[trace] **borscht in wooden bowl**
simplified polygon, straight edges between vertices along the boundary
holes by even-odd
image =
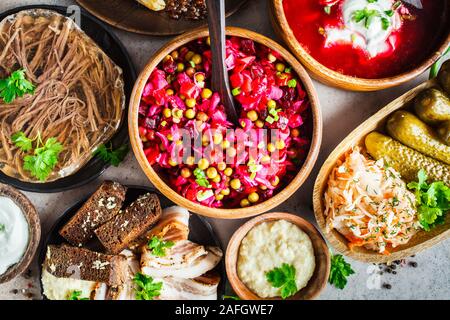
[[[272,6],[274,27],[306,67],[320,80],[331,85],[352,90],[378,90],[403,83],[419,75],[433,64],[442,54],[450,43],[450,19],[449,12],[450,2],[443,0],[304,0],[300,6],[297,0],[272,0]]]

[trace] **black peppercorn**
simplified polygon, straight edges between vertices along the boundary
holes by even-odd
[[[384,285],[383,283],[383,288],[387,289],[391,289],[392,287],[390,284],[386,283]]]
[[[413,261],[409,263],[409,265],[415,268],[418,266],[417,262]]]

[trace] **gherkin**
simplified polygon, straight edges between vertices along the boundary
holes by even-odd
[[[450,147],[443,143],[434,130],[411,113],[403,110],[402,111],[398,111],[391,115],[388,120],[386,126],[387,131],[391,137],[397,140],[403,144],[413,149],[449,165],[450,163]]]
[[[441,181],[448,186],[450,186],[450,167],[447,165],[430,157],[425,156],[419,152],[412,149],[389,137],[377,132],[372,132],[365,137],[365,144],[367,151],[374,159],[378,160],[382,158],[397,171],[401,174],[402,178],[408,182],[415,181],[417,174],[420,169],[424,169],[429,177],[430,181]]]

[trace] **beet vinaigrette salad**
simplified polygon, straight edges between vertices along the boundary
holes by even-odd
[[[227,208],[246,207],[270,198],[290,182],[298,172],[308,152],[310,143],[310,132],[305,124],[311,116],[308,98],[297,75],[278,53],[249,39],[229,37],[226,42],[226,63],[233,95],[238,109],[238,127],[228,121],[218,94],[210,89],[211,65],[211,55],[209,40],[205,38],[193,41],[168,55],[153,71],[143,91],[139,113],[139,132],[144,152],[150,164],[174,190],[189,200],[211,207],[223,207]]]

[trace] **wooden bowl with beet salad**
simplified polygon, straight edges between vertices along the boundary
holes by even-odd
[[[166,48],[162,49],[144,71],[135,88],[136,107],[132,104],[130,115],[130,134],[135,153],[146,174],[156,187],[173,201],[203,215],[225,218],[235,218],[254,215],[270,209],[289,197],[305,180],[317,156],[321,134],[321,119],[317,99],[311,82],[305,71],[293,57],[271,40],[243,29],[232,28],[226,42],[226,60],[232,92],[238,106],[238,123],[234,124],[228,121],[218,93],[212,91],[210,86],[211,68],[211,54],[207,30],[201,29],[176,39]]]

